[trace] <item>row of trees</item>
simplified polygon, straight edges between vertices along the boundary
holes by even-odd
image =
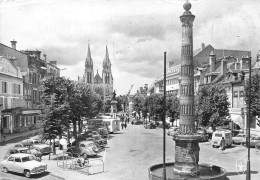
[[[205,86],[201,88],[198,98],[196,96],[195,106],[196,104],[195,115],[196,113],[195,120],[198,125],[207,126],[211,126],[213,127],[223,125],[228,122],[229,110],[228,111],[229,104],[227,95],[226,91],[223,87],[219,86]],[[157,120],[163,120],[163,102],[164,98],[162,94],[153,94],[150,96],[144,97],[138,96],[133,99],[133,108],[137,113],[145,118],[149,115],[149,121],[151,117],[157,117],[156,121]],[[166,97],[166,113],[167,117],[170,117],[170,121],[173,123],[175,120],[180,118],[180,102],[178,97],[174,94],[168,94]]]
[[[58,77],[54,78],[49,76],[43,80],[44,90],[42,97],[42,102],[45,107],[49,107],[45,109],[46,118],[45,116],[44,121],[44,137],[48,139],[53,139],[60,135],[65,131],[69,131],[71,122],[73,125],[73,136],[76,137],[78,133],[82,132],[81,122],[83,118],[90,118],[96,116],[100,111],[103,107],[103,103],[100,97],[90,89],[90,88],[66,78],[62,77]],[[77,129],[77,124],[78,126],[78,132]]]
[[[211,126],[214,130],[216,126],[226,125],[231,121],[229,113],[230,102],[228,100],[228,96],[226,90],[224,86],[216,85],[205,85],[200,88],[198,96],[195,97],[195,120],[197,123],[197,125],[207,126]],[[149,118],[154,116],[159,117],[159,120],[162,120],[163,106],[163,94],[153,94],[147,97],[138,96],[133,99],[133,108],[140,116],[142,112],[142,114],[145,119],[148,113]],[[260,116],[260,73],[253,73],[250,86],[248,79],[240,83],[244,83],[245,105],[243,113],[248,112],[249,96],[249,92],[251,91],[251,116]],[[180,113],[180,103],[178,97],[175,95],[167,95],[166,100],[166,106],[167,116],[170,117],[172,122],[179,118]],[[260,126],[260,121],[258,121],[256,125]]]

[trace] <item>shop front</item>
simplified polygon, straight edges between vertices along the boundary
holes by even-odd
[[[3,133],[6,134],[16,133],[23,132],[35,129],[40,127],[41,121],[41,116],[40,118],[41,110],[30,110],[19,108],[14,108],[12,109],[7,109],[2,111],[2,117],[1,128]]]

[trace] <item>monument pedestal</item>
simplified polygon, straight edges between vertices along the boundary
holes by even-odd
[[[198,177],[199,175],[199,168],[198,164],[199,160],[199,150],[200,152],[199,142],[200,136],[196,135],[177,135],[172,138],[175,142],[175,154],[174,173],[174,177],[177,178],[187,178]]]

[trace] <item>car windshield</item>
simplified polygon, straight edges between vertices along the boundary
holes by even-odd
[[[22,157],[22,162],[25,162],[35,160],[35,157],[33,156],[25,156],[27,157]]]
[[[215,136],[216,137],[222,137],[222,134],[220,134],[216,133]]]
[[[40,142],[38,141],[34,141],[34,144],[40,144]]]
[[[29,153],[31,152],[27,149],[23,149],[25,150],[20,150],[20,153]]]

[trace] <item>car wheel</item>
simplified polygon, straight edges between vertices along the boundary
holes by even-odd
[[[8,171],[9,170],[5,167],[3,167],[3,172],[7,173]]]
[[[217,146],[213,145],[211,146],[214,148]]]
[[[31,177],[31,174],[29,170],[24,170],[24,176],[28,178]]]

